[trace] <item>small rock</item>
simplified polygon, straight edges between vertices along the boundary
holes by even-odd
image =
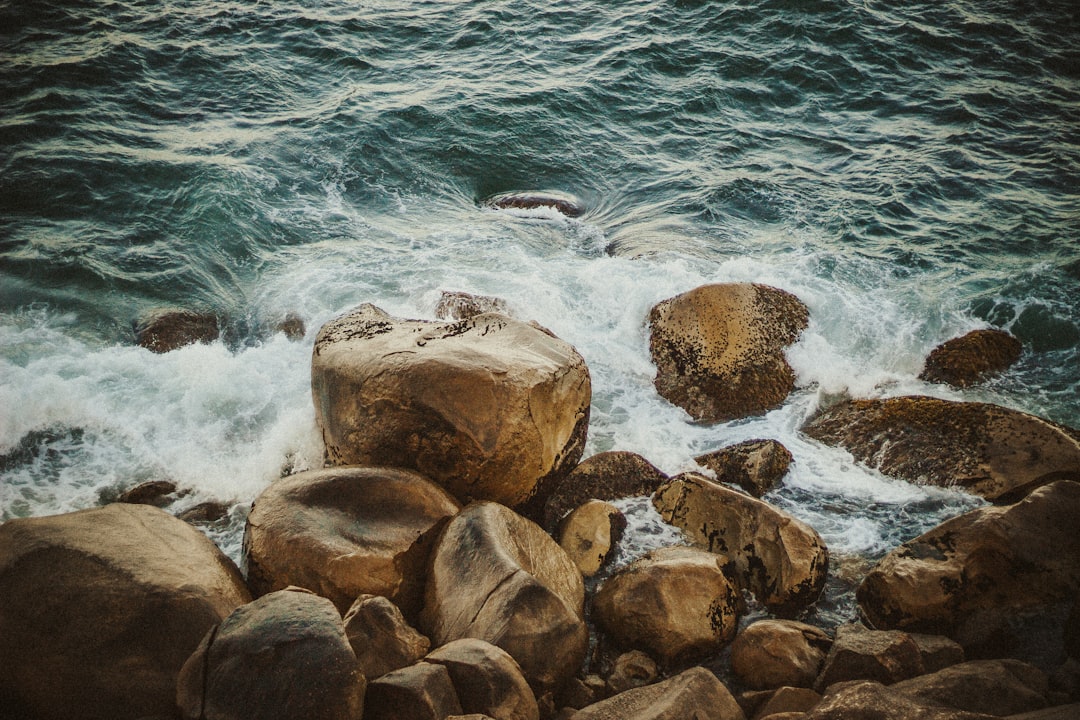
[[[924,669],[918,646],[908,633],[896,631],[878,631],[867,629],[855,623],[837,627],[835,639],[824,662],[815,685],[817,691],[822,692],[835,683],[856,680],[872,680],[887,685],[922,674]]]
[[[469,713],[481,713],[497,720],[539,720],[539,711],[536,699],[517,662],[505,651],[483,640],[469,638],[449,642],[424,657],[424,662],[444,666],[448,671],[463,710]]]
[[[157,353],[164,353],[188,345],[198,343],[210,343],[216,340],[220,334],[218,318],[212,314],[172,308],[161,308],[144,313],[134,324],[137,345]]]
[[[435,309],[435,316],[441,320],[455,321],[470,318],[484,313],[493,312],[506,315],[510,314],[508,305],[505,300],[496,297],[477,295],[461,292],[447,291],[443,290]]]
[[[615,661],[613,669],[606,682],[609,694],[617,694],[633,688],[653,684],[659,676],[659,668],[656,662],[646,654],[638,650],[632,650],[620,655]]]
[[[612,555],[627,523],[625,516],[615,506],[600,500],[591,500],[573,511],[562,520],[557,536],[559,544],[579,569],[584,577],[593,577],[608,561]]]
[[[446,668],[438,664],[419,663],[390,672],[369,684],[363,715],[364,720],[444,720],[447,716],[464,714],[450,676]]]
[[[157,507],[163,507],[173,500],[167,496],[176,494],[177,488],[174,482],[163,480],[157,480],[144,482],[124,492],[117,498],[117,502],[123,503],[151,505]]]
[[[951,339],[934,349],[928,356],[919,378],[931,382],[946,383],[959,388],[969,387],[991,376],[999,374],[1010,367],[1020,358],[1022,347],[1020,340],[1005,331],[994,329],[983,329],[970,332],[960,337]]]
[[[344,617],[345,631],[365,677],[370,681],[388,673],[419,661],[430,649],[430,641],[407,623],[399,608],[385,597],[363,594],[358,597]]]
[[[945,636],[916,633],[909,634],[918,647],[923,664],[924,672],[932,673],[950,666],[964,662],[965,655],[963,647],[955,641]]]
[[[991,720],[991,716],[923,703],[909,698],[896,692],[891,688],[874,681],[856,681],[836,684],[824,694],[822,701],[803,716],[805,720]]]
[[[731,646],[731,668],[736,677],[749,688],[768,689],[785,686],[796,687],[811,687],[818,675],[832,641],[821,629],[804,623],[788,620],[765,619],[755,622],[738,634]]]
[[[776,486],[787,472],[792,460],[792,454],[780,443],[774,440],[750,440],[717,451],[696,457],[694,462],[716,473],[716,481],[739,486],[755,498],[760,498],[767,492]]]
[[[670,478],[637,453],[622,451],[608,451],[591,456],[580,463],[557,485],[545,504],[544,515],[545,528],[553,529],[566,514],[592,499],[608,501],[629,497],[650,495]]]

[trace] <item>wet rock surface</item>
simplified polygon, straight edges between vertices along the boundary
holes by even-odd
[[[777,486],[786,473],[793,459],[791,452],[776,440],[750,440],[696,457],[695,462],[715,473],[717,482],[739,486],[753,497],[760,498],[767,492]]]
[[[214,342],[220,335],[219,320],[215,314],[177,308],[160,308],[143,313],[133,324],[137,345],[157,353],[164,353],[192,344]]]
[[[960,337],[951,339],[934,349],[928,356],[919,378],[931,382],[945,383],[960,388],[969,387],[1008,369],[1020,358],[1022,347],[1020,340],[1005,331],[993,329],[974,330]]]

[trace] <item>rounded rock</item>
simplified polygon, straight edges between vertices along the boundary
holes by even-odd
[[[951,339],[934,349],[928,356],[919,378],[930,382],[945,383],[960,388],[970,387],[1009,368],[1020,358],[1022,347],[1020,340],[1005,331],[994,329],[983,329],[970,332],[960,337]]]
[[[786,686],[808,688],[813,686],[832,641],[821,629],[797,621],[765,619],[751,624],[736,637],[731,647],[731,665],[733,673],[746,686],[753,689],[772,689]]]

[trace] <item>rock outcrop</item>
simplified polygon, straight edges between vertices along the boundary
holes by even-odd
[[[745,715],[725,685],[706,669],[701,667],[694,667],[662,682],[629,690],[584,708],[573,715],[573,720],[685,720],[690,717],[699,720],[745,720]]]
[[[393,468],[345,467],[299,473],[272,484],[256,500],[249,515],[244,538],[244,560],[250,587],[257,596],[295,584],[332,600],[342,614],[347,611],[360,594],[388,596],[409,616],[418,610],[424,586],[425,565],[429,551],[442,522],[459,510],[457,502],[445,491],[416,472]]]
[[[344,631],[340,615],[330,601],[305,591],[284,590],[268,594],[239,608],[208,633],[184,666],[177,683],[177,703],[185,720],[284,720],[292,718],[319,718],[323,720],[355,720],[363,714],[366,682]]]
[[[795,342],[808,323],[809,314],[805,305],[793,295],[782,290],[758,284],[736,283],[703,286],[663,301],[652,308],[648,318],[652,359],[658,370],[654,383],[659,395],[688,412],[695,420],[709,422],[725,421],[760,414],[779,406],[794,389],[795,375],[784,356],[785,348]]]
[[[924,368],[918,378],[931,382],[944,383],[960,388],[972,386],[1011,367],[1020,357],[1022,349],[1021,341],[1005,331],[993,329],[983,329],[970,332],[960,337],[951,339],[934,349],[927,357]]]
[[[859,461],[889,475],[923,484],[962,488],[995,503],[1015,502],[1036,487],[1061,479],[1080,480],[1080,432],[1025,413],[985,403],[957,402],[919,396],[876,400],[852,400],[835,405],[811,420],[801,431],[823,443],[843,447]]]
[[[735,636],[741,602],[738,592],[720,568],[721,559],[715,554],[693,548],[671,547],[654,551],[617,572],[596,592],[592,607],[592,617],[607,635],[624,647],[645,650],[667,665],[699,659],[718,651]]]
[[[587,631],[584,621],[584,586],[580,572],[563,550],[539,526],[496,503],[484,502],[469,505],[447,523],[431,556],[421,627],[437,646],[462,638],[479,638],[503,649],[519,664],[526,679],[538,694],[553,690],[580,668],[586,651]]]
[[[608,501],[629,497],[650,495],[670,478],[640,455],[626,451],[607,451],[589,457],[576,466],[556,487],[545,503],[544,522],[546,528],[554,529],[562,518],[571,511],[592,499]]]
[[[695,462],[715,473],[717,481],[738,486],[754,497],[759,498],[776,486],[787,472],[793,458],[791,452],[776,440],[749,440],[695,458]]]
[[[373,305],[365,305],[322,326],[313,348],[312,383],[317,420],[331,465],[380,465],[415,469],[444,487],[464,503],[481,498],[518,508],[531,500],[537,514],[550,491],[579,461],[587,433],[591,396],[590,376],[584,361],[574,348],[538,326],[487,312],[453,323],[395,319]]]
[[[134,323],[134,329],[137,345],[157,353],[165,353],[187,345],[198,343],[210,343],[216,340],[220,334],[218,317],[214,314],[174,308],[160,308],[143,313]]]
[[[828,552],[823,540],[812,528],[788,514],[761,501],[720,485],[697,473],[684,473],[660,488],[653,497],[653,503],[664,520],[680,528],[693,545],[720,555],[731,576],[737,578],[743,588],[751,590],[759,601],[775,612],[783,614],[794,613],[815,601],[823,589],[828,567]]]
[[[738,634],[731,646],[731,665],[733,673],[744,685],[752,689],[769,689],[783,687],[812,687],[818,675],[832,641],[821,629],[807,624],[790,620],[764,619],[751,624]]]
[[[212,627],[251,598],[237,567],[202,533],[159,509],[144,505],[115,504],[62,515],[10,520],[0,526],[0,716],[18,718],[111,720],[175,713],[176,679],[185,661]]]

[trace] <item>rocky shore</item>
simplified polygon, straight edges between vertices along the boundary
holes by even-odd
[[[829,551],[817,530],[761,498],[786,472],[792,453],[772,439],[755,440],[697,458],[701,471],[669,477],[634,452],[609,452],[582,459],[590,416],[591,379],[584,357],[544,327],[510,316],[501,300],[448,293],[435,321],[397,318],[367,304],[321,327],[312,354],[312,396],[325,448],[325,467],[283,477],[252,501],[240,569],[196,528],[152,505],[162,488],[137,488],[121,502],[63,515],[11,520],[0,525],[0,717],[35,719],[336,720],[491,718],[498,720],[738,720],[1080,718],[1080,432],[1012,409],[924,397],[843,400],[821,410],[802,430],[807,437],[848,450],[857,461],[909,482],[962,488],[993,503],[956,517],[896,548],[868,571],[856,590],[861,616],[832,629],[799,621],[821,596],[830,568]],[[647,317],[657,392],[697,422],[723,422],[766,412],[784,403],[796,382],[784,353],[807,325],[810,313],[798,298],[777,288],[745,283],[703,286],[659,303]],[[1006,333],[981,331],[949,342],[928,358],[924,379],[965,388],[1006,370],[1022,350]],[[664,521],[683,531],[684,545],[659,549],[614,571],[608,567],[626,522],[611,500],[647,495]],[[216,329],[181,312],[171,330],[167,313],[155,317],[153,351],[216,337]],[[768,616],[746,623],[747,603]]]

